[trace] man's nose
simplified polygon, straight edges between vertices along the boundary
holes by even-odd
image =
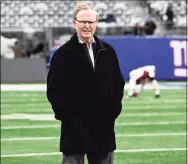
[[[87,21],[85,25],[87,27],[89,27],[89,23]]]

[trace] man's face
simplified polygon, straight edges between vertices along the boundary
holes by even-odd
[[[97,17],[95,11],[94,11],[90,9],[85,9],[81,10],[77,13],[76,20],[73,20],[73,23],[76,29],[77,33],[80,38],[81,39],[85,41],[86,41],[92,38],[92,37],[96,30],[97,21]]]

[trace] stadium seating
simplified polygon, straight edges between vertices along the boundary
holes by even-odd
[[[1,1],[1,25],[2,29],[11,28],[23,28],[27,26],[35,28],[40,27],[62,27],[73,26],[71,25],[73,10],[76,4],[76,1],[34,1],[29,1]],[[136,17],[141,17],[137,19],[140,19],[145,16],[138,14],[134,16],[136,14],[134,7],[131,2],[127,1],[122,1],[118,2],[108,1],[101,2],[97,1],[90,1],[97,9],[101,17],[105,17],[109,13],[114,13],[117,18],[117,26],[130,26],[135,23]],[[134,18],[135,17],[135,19],[131,19]]]
[[[62,28],[70,28],[70,30],[74,30],[72,23],[73,10],[77,2],[78,1],[49,1],[51,0],[43,1],[35,1],[29,0],[23,1],[19,0],[15,1],[6,0],[1,2],[1,31],[23,31],[23,29],[28,27],[36,29],[43,29],[47,27]],[[114,23],[107,24],[103,22],[99,22],[97,31],[101,34],[123,34],[126,28],[133,27],[137,23],[143,24],[148,13],[149,8],[158,16],[163,23],[166,19],[165,12],[167,7],[169,3],[172,3],[174,8],[175,17],[174,21],[175,27],[186,27],[186,1],[158,1],[144,0],[142,1],[86,1],[92,5],[98,10],[101,19],[105,19],[108,14],[113,13],[116,18],[116,22]],[[160,22],[161,21],[157,22],[157,31],[165,33],[165,31],[159,27]],[[159,21],[156,18],[155,21]],[[66,29],[63,31],[67,31]],[[144,4],[146,5],[139,5]]]
[[[166,17],[165,13],[168,6],[170,3],[172,6],[175,17],[173,21],[174,21],[174,25],[177,27],[186,27],[186,10],[187,12],[186,5],[186,1],[184,0],[179,1],[181,0],[177,1],[147,1],[147,5],[148,4],[152,11],[156,13],[157,16],[161,18],[161,20],[165,22],[167,18]]]

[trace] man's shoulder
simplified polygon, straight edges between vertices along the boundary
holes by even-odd
[[[111,46],[113,45],[111,45],[105,41],[104,41],[100,38],[98,36],[94,35],[94,39],[100,44],[101,44],[103,48],[108,49],[116,50]]]
[[[114,54],[115,52],[115,48],[111,45],[108,43],[100,39],[99,39],[102,44],[104,49],[108,50],[113,51]]]
[[[71,36],[73,37],[69,37],[71,38],[68,40],[63,44],[59,47],[59,51],[69,51],[74,50],[73,46],[74,48],[76,46],[75,35]]]
[[[56,50],[61,51],[65,50],[67,46],[67,42],[63,44]]]
[[[113,46],[106,42],[101,40],[105,47],[110,49],[115,50]]]
[[[60,46],[56,51],[58,54],[64,54],[66,52],[67,54],[69,45],[68,43],[69,41],[65,43]]]
[[[56,50],[53,56],[53,58],[57,60],[61,60],[61,59],[66,57],[68,54],[67,47],[66,49],[66,44],[62,44],[64,45],[59,46]]]

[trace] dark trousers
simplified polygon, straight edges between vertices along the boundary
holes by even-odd
[[[109,152],[107,156],[98,156],[94,155],[96,156],[90,154],[86,154],[86,155],[87,155],[88,164],[114,164],[114,152]],[[65,156],[63,153],[63,157],[62,164],[84,164],[84,156],[85,154],[79,154],[77,155],[69,156]]]

